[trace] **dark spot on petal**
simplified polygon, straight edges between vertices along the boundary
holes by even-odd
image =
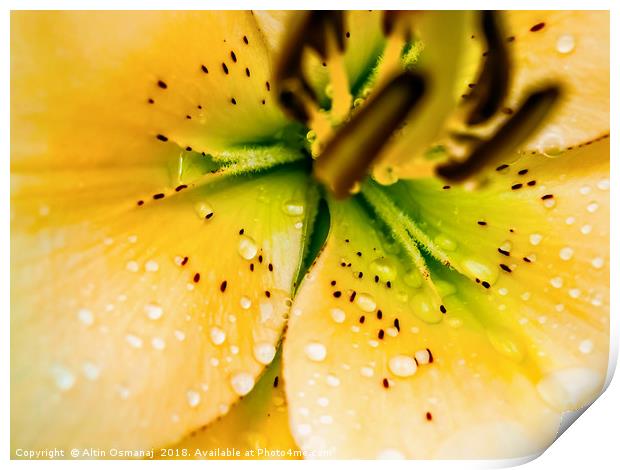
[[[545,23],[543,22],[539,23],[538,23],[532,26],[530,29],[531,32],[536,32],[541,30],[545,27]]]
[[[381,320],[383,316],[382,310],[379,309],[377,312],[377,319]]]
[[[138,200],[137,203],[138,206],[142,206],[144,203],[144,201],[142,200]]]
[[[208,73],[208,69],[205,65],[201,65],[201,70],[206,74]]]
[[[228,74],[229,72],[227,65],[224,63],[222,63],[222,67],[225,74]]]
[[[243,41],[246,45],[249,44],[248,38],[244,35],[243,37]]]
[[[520,189],[523,185],[520,183],[518,183],[511,186],[512,191],[513,190],[516,190]]]
[[[432,419],[432,414],[430,412],[426,412],[426,419],[427,421],[431,421]]]
[[[167,85],[164,81],[160,80],[157,83],[158,87],[162,88],[163,89],[167,89]]]
[[[169,139],[165,136],[161,134],[159,134],[155,137],[159,140],[163,142],[167,142],[168,140]]]
[[[389,388],[389,382],[387,378],[383,378],[382,383],[383,387],[387,389]]]
[[[499,264],[500,268],[509,273],[513,271],[507,266],[508,265],[503,264]]]
[[[158,194],[153,195],[153,199],[156,200],[157,200],[161,199],[165,197],[165,194],[161,193],[156,193]]]
[[[231,58],[235,64],[237,62],[236,53],[235,55],[234,51],[231,51],[230,54]]]
[[[498,248],[498,252],[503,255],[506,256],[510,256],[510,252],[506,250],[501,249],[503,248]]]
[[[340,298],[342,294],[341,291],[335,291],[334,293],[333,291],[333,296],[336,298]]]
[[[447,311],[444,305],[440,305],[440,310],[442,314],[445,314]]]
[[[552,199],[554,197],[553,194],[546,194],[541,197],[542,200]]]
[[[182,190],[187,188],[188,186],[184,184],[177,186],[175,189],[176,192],[178,192]]]
[[[225,292],[225,291],[227,287],[227,281],[225,280],[221,283],[220,288],[220,290],[222,293]]]
[[[478,223],[477,221],[478,225],[485,226],[487,225],[487,222],[485,221],[478,221]]]
[[[384,339],[384,337],[385,333],[383,329],[380,329],[378,333],[378,338],[382,340]]]
[[[490,284],[486,281],[482,281],[482,283],[481,283],[486,289],[490,288]]]
[[[200,273],[195,273],[193,277],[193,279],[194,283],[198,283],[200,280]]]
[[[359,317],[359,323],[362,324],[365,322],[365,316],[363,315]]]
[[[277,377],[276,375],[273,382],[273,387],[276,388],[278,387],[279,379],[278,375]]]
[[[536,185],[536,181],[534,180],[532,180],[526,183],[528,184],[526,185],[530,186],[534,186]]]
[[[528,169],[523,169],[519,171],[518,174],[520,175],[524,175],[528,173]]]

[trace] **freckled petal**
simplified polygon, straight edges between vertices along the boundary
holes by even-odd
[[[270,359],[269,350],[277,345],[290,304],[293,281],[300,263],[306,210],[290,215],[283,208],[293,200],[303,207],[309,182],[299,171],[281,171],[253,179],[241,177],[219,185],[175,192],[161,199],[149,199],[137,207],[134,192],[164,181],[163,173],[147,170],[102,176],[95,171],[59,174],[13,175],[12,201],[11,372],[13,444],[20,447],[108,447],[141,448],[173,443],[191,431],[226,413],[232,404],[253,389],[255,381]]]
[[[523,145],[526,149],[541,151],[563,149],[600,137],[609,130],[609,95],[610,91],[609,50],[609,11],[510,11],[505,15],[507,34],[516,37],[510,44],[514,58],[515,74],[506,106],[514,106],[523,99],[526,90],[541,83],[556,82],[562,86],[563,98],[547,123]],[[543,22],[545,26],[537,30]]]
[[[183,449],[188,449],[190,458],[219,458],[208,455],[196,455],[196,451],[238,449],[241,453],[241,457],[219,457],[221,458],[236,459],[292,458],[297,449],[289,430],[288,421],[288,413],[284,391],[284,384],[281,372],[279,356],[265,371],[250,394],[243,400],[236,404],[226,416],[210,425],[195,431],[172,447],[182,453]],[[245,451],[255,451],[253,456],[244,455]],[[291,455],[285,453],[291,449]],[[179,458],[188,458],[179,454]],[[285,455],[278,455],[283,450]]]
[[[158,162],[165,157],[165,145],[155,137],[160,135],[184,148],[189,146],[198,151],[216,152],[233,144],[260,142],[270,139],[287,124],[267,86],[272,70],[272,62],[264,40],[250,12],[16,12],[12,14],[11,111],[12,167],[41,169],[45,167],[123,166]]]
[[[517,358],[498,353],[504,343],[489,338],[488,327],[478,316],[475,306],[461,297],[446,268],[433,265],[434,275],[447,309],[438,323],[430,324],[420,319],[425,298],[418,284],[407,275],[411,266],[406,257],[385,240],[378,227],[356,201],[330,204],[332,226],[326,245],[314,267],[305,278],[292,308],[283,354],[284,373],[293,436],[301,449],[326,452],[330,457],[353,458],[401,457],[414,458],[502,458],[528,455],[547,446],[555,436],[560,415],[543,400],[536,387],[538,370],[523,367]],[[390,288],[385,280],[386,275],[392,279]],[[338,297],[332,295],[337,289],[343,293]],[[377,258],[384,260],[381,266],[375,262]],[[364,302],[356,302],[362,294]]]

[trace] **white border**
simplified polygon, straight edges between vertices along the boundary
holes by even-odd
[[[1,53],[3,69],[2,82],[3,124],[0,128],[0,137],[4,147],[3,170],[1,174],[0,211],[4,229],[1,234],[0,298],[4,307],[2,311],[2,333],[1,358],[3,369],[0,385],[0,394],[3,403],[2,422],[0,426],[0,446],[2,459],[7,461],[10,454],[10,432],[8,392],[10,388],[9,369],[10,336],[9,319],[10,227],[9,223],[10,167],[9,127],[10,123],[10,35],[10,9],[136,9],[244,9],[248,8],[275,9],[332,9],[335,5],[325,0],[315,0],[311,2],[272,0],[252,1],[230,0],[226,1],[184,0],[167,1],[152,0],[147,3],[130,0],[72,0],[56,1],[34,0],[8,0],[0,25],[4,46]],[[518,2],[502,0],[490,1],[471,0],[467,2],[419,0],[415,2],[393,1],[343,0],[336,6],[340,9],[365,9],[380,6],[384,9],[406,9],[414,7],[422,9],[459,9],[465,6],[469,9],[611,9],[611,43],[612,47],[611,62],[611,153],[612,157],[611,178],[612,221],[611,226],[611,304],[614,308],[620,302],[618,288],[620,284],[618,256],[619,230],[615,225],[620,193],[615,188],[620,179],[617,160],[620,153],[617,139],[618,123],[618,99],[616,83],[620,81],[618,58],[618,31],[620,27],[617,10],[612,1],[594,0],[583,1],[569,0],[541,1],[523,0]],[[617,424],[620,413],[620,383],[617,377],[600,398],[540,457],[526,464],[531,469],[545,469],[551,467],[586,468],[611,468],[620,465]],[[10,466],[48,465],[63,468],[74,466],[81,468],[99,468],[110,465],[123,467],[149,465],[206,465],[229,469],[244,466],[269,466],[292,465],[284,462],[217,462],[122,462],[46,461],[42,462],[10,461]],[[470,461],[440,462],[389,462],[397,467],[436,468],[488,468],[504,466],[510,463]],[[609,382],[617,362],[620,325],[616,309],[612,308]],[[385,464],[384,462],[362,461],[354,464],[363,468]],[[302,462],[298,465],[318,466],[323,464],[314,462]],[[519,465],[524,461],[512,463]]]

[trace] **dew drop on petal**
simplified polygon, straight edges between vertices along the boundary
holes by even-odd
[[[246,235],[241,235],[238,246],[238,252],[241,256],[243,258],[247,260],[252,260],[256,255],[258,251],[258,248],[255,241],[250,237]]]
[[[564,34],[559,36],[556,42],[556,50],[561,54],[568,54],[572,52],[575,48],[575,38],[570,34]]]
[[[244,296],[240,299],[240,307],[246,310],[250,308],[252,304],[251,300],[248,297]]]
[[[128,344],[132,347],[136,349],[137,349],[141,348],[143,344],[143,340],[139,337],[135,335],[131,334],[127,334],[125,338]]]
[[[305,209],[302,201],[293,200],[289,200],[284,203],[282,207],[284,213],[290,216],[298,216],[303,215]]]
[[[571,259],[574,253],[573,249],[569,247],[565,247],[560,250],[560,251],[559,255],[562,260],[567,261]]]
[[[75,385],[76,379],[73,373],[66,368],[60,365],[56,365],[51,368],[51,372],[55,382],[57,388],[63,391],[66,391],[70,389]]]
[[[355,302],[360,309],[368,313],[373,312],[376,308],[376,303],[374,299],[370,294],[364,293],[360,293],[355,297]]]
[[[390,258],[381,257],[372,261],[370,266],[372,273],[379,276],[381,280],[388,281],[393,281],[397,276],[397,269],[394,263]]]
[[[415,374],[417,370],[417,365],[413,358],[408,356],[402,355],[397,355],[390,358],[388,362],[389,369],[395,376],[400,377],[409,377]]]
[[[308,358],[313,361],[318,362],[325,360],[327,353],[326,347],[322,343],[316,342],[309,342],[305,347],[305,353]]]
[[[189,389],[191,390],[187,390],[186,395],[187,402],[190,407],[194,408],[198,406],[199,405],[201,400],[200,393],[194,390]]]
[[[579,351],[583,354],[589,354],[593,351],[594,347],[594,345],[592,341],[588,339],[581,341],[579,345]]]
[[[332,374],[328,374],[326,377],[326,381],[329,386],[334,387],[338,387],[340,384],[341,383],[339,378]]]
[[[214,212],[211,206],[205,202],[203,201],[199,201],[201,202],[197,202],[194,206],[194,209],[198,217],[202,220],[207,220],[211,218]]]
[[[148,318],[152,320],[156,320],[160,318],[163,314],[163,310],[161,306],[155,303],[150,303],[146,305],[145,304],[144,310]]]
[[[93,324],[94,322],[94,315],[89,309],[83,308],[78,311],[78,317],[79,321],[83,323],[84,325],[89,326]]]
[[[276,353],[276,349],[274,345],[270,343],[265,342],[261,342],[254,345],[253,351],[254,357],[260,364],[266,365],[271,363],[274,358]]]
[[[230,382],[231,386],[237,395],[244,396],[248,394],[254,387],[255,383],[254,377],[250,374],[246,372],[239,372],[231,375]]]
[[[213,344],[217,346],[223,344],[226,339],[226,333],[220,328],[215,326],[210,329],[210,338]]]
[[[345,312],[341,309],[337,308],[332,308],[330,311],[331,317],[335,323],[343,323],[345,320],[346,316]]]

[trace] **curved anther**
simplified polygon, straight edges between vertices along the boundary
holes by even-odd
[[[467,159],[463,161],[452,161],[437,168],[437,174],[448,180],[457,181],[465,180],[480,170],[492,161],[514,151],[523,142],[538,129],[541,124],[545,121],[557,102],[561,92],[557,86],[550,86],[530,94],[518,110],[490,139],[483,142],[475,148]]]
[[[487,49],[485,62],[474,89],[469,95],[468,101],[473,103],[467,119],[467,125],[473,125],[480,124],[493,116],[499,109],[507,94],[510,80],[511,65],[500,22],[497,12],[484,10],[481,14],[481,28],[484,34]]]
[[[349,195],[354,185],[362,179],[386,142],[403,123],[410,112],[423,96],[425,88],[424,79],[419,75],[408,72],[403,72],[392,80],[376,94],[374,98],[336,133],[314,165],[315,176],[329,187],[336,197],[342,198]]]

